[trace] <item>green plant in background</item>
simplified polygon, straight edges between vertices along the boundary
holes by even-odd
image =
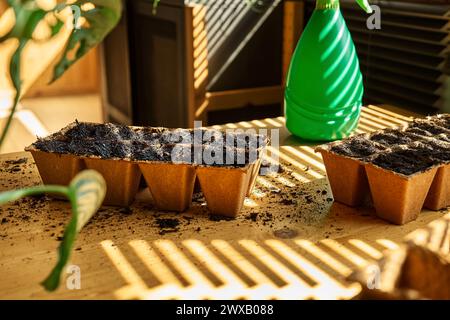
[[[10,77],[15,91],[15,95],[12,108],[2,132],[0,136],[0,148],[5,139],[19,101],[21,93],[21,59],[22,53],[25,47],[33,38],[33,34],[39,23],[47,23],[45,18],[50,15],[54,17],[56,21],[51,27],[51,37],[57,35],[61,30],[64,23],[56,14],[67,7],[75,6],[80,8],[84,5],[90,3],[95,6],[85,10],[80,10],[80,16],[87,21],[79,28],[73,28],[68,40],[62,56],[54,68],[52,82],[56,80],[63,75],[65,71],[84,55],[92,48],[99,44],[118,22],[121,16],[122,6],[122,0],[78,0],[69,4],[65,1],[58,3],[55,7],[50,10],[45,10],[39,7],[35,0],[6,0],[12,9],[13,9],[16,21],[12,29],[5,35],[0,38],[0,43],[13,38],[18,40],[18,45],[11,58],[9,70]],[[68,57],[74,51],[73,58]]]
[[[5,35],[0,38],[0,43],[13,38],[18,40],[18,45],[11,58],[9,72],[12,83],[16,92],[11,110],[0,137],[0,147],[4,141],[11,124],[21,93],[21,59],[24,47],[33,39],[33,34],[39,23],[47,23],[46,16],[53,15],[55,22],[50,26],[51,30],[50,38],[58,34],[62,29],[64,22],[56,14],[68,6],[78,8],[74,25],[80,17],[85,18],[86,23],[79,27],[75,25],[70,34],[62,55],[53,70],[52,82],[62,76],[64,72],[91,49],[101,42],[120,20],[122,7],[121,0],[79,0],[69,4],[65,1],[58,3],[52,10],[45,10],[39,7],[35,0],[8,0],[8,4],[12,7],[15,15],[15,23],[12,29]],[[106,191],[106,183],[100,174],[91,170],[86,170],[77,175],[71,182],[69,186],[42,185],[0,193],[0,205],[26,196],[47,193],[55,193],[64,195],[70,200],[72,209],[72,217],[64,232],[64,236],[58,251],[58,261],[47,278],[42,283],[46,290],[51,291],[55,290],[59,285],[61,274],[69,259],[75,239],[77,234],[98,209],[103,201]],[[90,2],[95,6],[85,10],[79,10],[81,6]],[[73,57],[68,57],[74,52]]]
[[[54,17],[56,22],[50,26],[51,30],[50,38],[56,36],[62,29],[64,22],[56,15],[66,7],[79,8],[86,4],[95,5],[86,10],[75,10],[80,14],[79,18],[83,18],[87,21],[82,26],[73,28],[61,57],[54,68],[51,83],[63,75],[65,71],[88,52],[92,48],[98,45],[115,26],[119,21],[122,11],[122,0],[77,0],[73,2],[61,1],[53,8],[49,10],[45,10],[39,7],[36,0],[7,0],[8,4],[13,8],[16,21],[14,27],[5,35],[0,38],[0,43],[13,38],[18,40],[18,45],[11,58],[9,70],[9,74],[15,91],[12,108],[0,136],[0,148],[3,143],[9,129],[21,95],[21,59],[23,50],[29,41],[33,40],[33,34],[39,23],[46,23],[46,17],[50,15]],[[242,0],[253,9],[269,4],[270,0]],[[207,0],[191,0],[195,4],[206,5],[213,1]],[[156,14],[156,10],[161,0],[153,0],[153,13]],[[74,52],[73,58],[68,57]]]
[[[97,211],[101,205],[105,196],[106,190],[106,184],[104,179],[98,172],[91,170],[84,170],[74,177],[69,186],[49,185],[41,185],[15,190],[0,193],[0,205],[8,202],[17,200],[23,197],[47,193],[60,194],[65,196],[70,200],[72,211],[72,216],[64,232],[63,239],[58,250],[58,261],[48,276],[42,283],[46,290],[53,291],[58,288],[60,281],[61,274],[68,261],[77,235],[83,227]]]

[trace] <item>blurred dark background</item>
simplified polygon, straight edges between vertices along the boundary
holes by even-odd
[[[245,1],[216,0],[206,1],[162,0],[154,15],[151,0],[128,0],[122,21],[104,43],[102,53],[103,73],[102,100],[106,116],[112,121],[141,125],[184,127],[192,126],[195,119],[202,120],[209,125],[279,116],[283,114],[283,85],[292,52],[315,6],[315,1],[260,1],[252,7]],[[448,79],[449,61],[450,4],[446,1],[370,1],[381,8],[381,30],[369,30],[366,25],[367,15],[352,1],[341,0],[341,8],[356,45],[365,82],[364,104],[387,104],[427,114],[449,109],[450,87]]]

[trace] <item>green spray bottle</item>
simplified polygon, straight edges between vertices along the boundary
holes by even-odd
[[[316,0],[316,7],[306,27],[303,32],[292,58],[287,78],[285,94],[285,104],[286,126],[291,133],[301,138],[311,140],[332,140],[341,139],[348,136],[357,125],[362,104],[363,84],[358,59],[353,41],[339,8],[339,0]],[[355,0],[367,13],[373,12],[367,0]]]

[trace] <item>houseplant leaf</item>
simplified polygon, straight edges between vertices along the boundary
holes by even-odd
[[[52,82],[56,80],[72,65],[83,56],[92,48],[101,42],[105,37],[115,26],[119,21],[122,9],[122,0],[79,0],[74,2],[71,6],[81,6],[86,3],[92,3],[96,7],[86,11],[81,11],[81,17],[86,18],[86,23],[78,29],[74,28],[70,34],[69,39],[62,56],[55,66],[53,76]],[[68,57],[72,50],[76,50],[73,58]]]
[[[0,192],[0,206],[8,202],[15,201],[23,197],[41,194],[48,192],[49,193],[53,193],[58,194],[67,195],[67,187],[63,186],[51,185],[40,185],[36,186],[20,189],[2,192]]]
[[[97,172],[93,170],[84,170],[74,177],[69,186],[49,185],[41,185],[15,190],[3,192],[0,193],[0,205],[10,201],[14,201],[26,196],[47,193],[56,193],[64,195],[70,200],[72,209],[72,217],[65,229],[63,239],[58,249],[58,261],[48,276],[42,283],[46,290],[53,291],[59,286],[60,278],[62,272],[70,257],[73,245],[77,235],[83,227],[96,212],[102,203],[106,192],[106,184],[104,178]]]
[[[65,230],[63,239],[58,249],[58,261],[49,275],[42,283],[46,290],[53,291],[59,286],[60,278],[62,272],[70,257],[71,251],[77,235],[83,227],[96,212],[102,204],[106,191],[106,184],[104,178],[97,172],[93,170],[85,170],[78,174],[71,182],[67,189],[67,195],[71,203],[72,209],[72,216],[70,221]]]
[[[52,82],[59,78],[65,71],[92,48],[102,41],[106,35],[110,32],[120,19],[122,8],[122,0],[79,0],[69,4],[65,1],[59,3],[52,9],[47,11],[40,8],[37,4],[37,0],[8,0],[8,4],[12,7],[15,15],[15,23],[12,29],[5,35],[0,38],[0,43],[9,39],[14,38],[18,40],[19,44],[11,59],[10,66],[10,75],[15,91],[15,95],[12,108],[1,133],[0,138],[0,147],[5,139],[10,126],[21,95],[20,62],[23,50],[28,41],[32,39],[33,33],[37,26],[44,18],[49,13],[56,13],[68,6],[80,8],[84,4],[91,3],[95,5],[95,8],[80,12],[87,22],[81,29],[73,28],[67,44],[61,58],[57,63],[54,69]],[[51,37],[57,35],[62,28],[63,22],[57,16],[57,23],[51,26]],[[70,59],[68,54],[77,47],[74,58]]]
[[[9,71],[12,83],[15,90],[15,95],[12,108],[0,137],[0,146],[2,145],[13,118],[21,93],[21,81],[20,77],[21,61],[21,55],[24,48],[27,43],[32,37],[32,35],[38,23],[44,18],[46,11],[43,10],[36,6],[35,2],[30,0],[9,0],[8,2],[13,9],[14,10],[16,22],[13,28],[4,36],[0,38],[0,42],[10,38],[17,38],[19,43],[11,58]]]

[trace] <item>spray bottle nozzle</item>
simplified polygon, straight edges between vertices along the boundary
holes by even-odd
[[[368,0],[356,0],[356,1],[360,7],[364,10],[369,14],[373,12],[373,11],[368,2]]]

